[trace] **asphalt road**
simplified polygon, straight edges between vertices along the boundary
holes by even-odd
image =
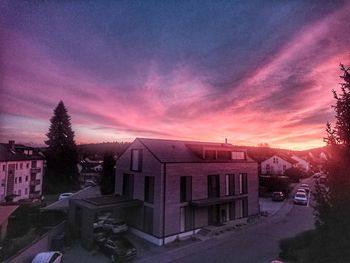
[[[279,252],[278,244],[280,239],[294,236],[296,234],[313,228],[314,221],[312,203],[305,206],[294,205],[292,199],[283,201],[286,202],[278,212],[274,215],[262,222],[243,229],[226,239],[222,240],[209,248],[201,249],[187,253],[181,257],[173,258],[172,262],[202,262],[224,262],[247,263],[260,263],[271,262],[271,260],[276,259]]]

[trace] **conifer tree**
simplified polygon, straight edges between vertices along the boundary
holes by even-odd
[[[54,114],[50,120],[51,124],[47,135],[48,139],[45,143],[49,146],[46,153],[47,161],[47,174],[52,182],[63,184],[76,184],[78,175],[77,170],[78,155],[77,148],[74,138],[74,132],[71,125],[71,119],[63,102],[61,100],[54,110]]]

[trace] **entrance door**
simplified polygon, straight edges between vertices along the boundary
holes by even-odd
[[[211,225],[215,225],[220,223],[220,205],[212,205],[214,206],[209,206],[208,211],[208,224]]]

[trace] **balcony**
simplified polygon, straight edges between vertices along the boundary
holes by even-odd
[[[40,173],[41,172],[41,168],[31,168],[30,171],[32,173]]]
[[[33,186],[40,185],[41,181],[42,180],[37,179],[35,180],[31,180],[30,182],[30,186]]]

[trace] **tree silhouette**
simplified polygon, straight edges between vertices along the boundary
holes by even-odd
[[[78,175],[77,170],[78,154],[76,144],[74,140],[74,132],[71,126],[70,117],[68,114],[63,102],[61,100],[54,110],[54,114],[50,120],[51,124],[47,134],[48,140],[44,142],[49,146],[46,153],[47,167],[47,175],[52,182],[63,184],[76,184]]]
[[[350,79],[349,68],[344,67],[344,65],[339,65],[343,75],[339,76],[345,81],[340,83],[341,87],[340,94],[333,90],[333,94],[336,101],[334,106],[336,122],[334,128],[327,122],[327,137],[325,140],[329,147],[329,152],[331,157],[327,164],[326,169],[327,179],[325,185],[316,183],[316,191],[315,198],[316,202],[315,209],[316,223],[315,221],[316,229],[315,236],[309,250],[309,254],[307,262],[350,262],[350,165]]]
[[[101,194],[106,195],[114,193],[115,187],[115,167],[114,169],[115,163],[114,156],[112,152],[107,152],[104,154],[103,163],[103,172],[101,180],[100,188]]]

